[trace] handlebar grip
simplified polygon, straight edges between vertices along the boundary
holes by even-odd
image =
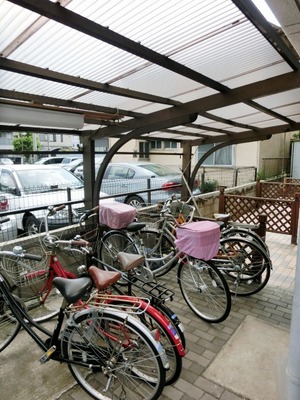
[[[95,213],[98,213],[99,210],[99,206],[97,206],[89,210],[85,210],[81,218],[82,221],[84,221],[88,219],[88,217]]]
[[[89,242],[83,239],[79,239],[77,240],[73,240],[71,241],[71,245],[85,247],[89,246],[90,244]]]
[[[61,205],[56,207],[52,210],[56,212],[57,212],[64,209],[66,206],[65,205]]]
[[[38,261],[42,261],[43,257],[39,255],[29,254],[27,253],[22,256],[26,259],[28,259]]]
[[[97,206],[93,208],[87,212],[88,215],[86,216],[90,216],[90,215],[95,213],[99,211],[99,206]]]

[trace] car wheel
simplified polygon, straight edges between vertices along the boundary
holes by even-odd
[[[141,197],[137,196],[130,196],[132,197],[128,197],[125,201],[125,203],[130,205],[136,208],[144,207],[146,205]]]
[[[26,219],[25,226],[25,231],[29,237],[30,236],[39,233],[40,223],[34,216],[30,216]]]

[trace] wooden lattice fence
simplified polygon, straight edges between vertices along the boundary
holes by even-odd
[[[297,242],[297,237],[300,197],[300,193],[295,193],[294,198],[292,199],[277,198],[257,197],[233,195],[225,194],[224,188],[220,188],[219,207],[219,213],[229,213],[231,216],[231,220],[243,223],[256,225],[259,224],[261,215],[267,215],[266,226],[266,230],[269,232],[281,233],[291,235],[291,243],[296,244]]]
[[[288,199],[293,200],[296,193],[300,193],[300,180],[296,180],[290,181],[285,180],[285,183],[275,182],[257,181],[256,186],[256,197],[268,198],[279,199]]]

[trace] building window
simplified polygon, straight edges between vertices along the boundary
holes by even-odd
[[[209,157],[204,160],[203,165],[204,166],[232,166],[233,164],[233,146],[231,145],[220,149],[212,153]],[[198,147],[198,160],[211,149],[216,145],[212,144],[205,144]]]
[[[165,142],[164,140],[164,148],[167,149],[177,149],[177,147],[178,143],[175,141],[170,140],[166,140]]]
[[[139,142],[139,158],[142,159],[149,159],[149,142]]]
[[[158,149],[162,149],[162,141],[160,140],[154,140],[156,141],[151,141],[150,143],[152,151],[153,150]]]
[[[109,148],[109,142],[108,138],[102,138],[100,139],[96,139],[95,142],[95,150],[101,152],[107,152]]]

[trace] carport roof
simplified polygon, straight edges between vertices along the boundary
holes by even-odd
[[[0,83],[0,131],[46,131],[84,135],[94,138],[119,137],[189,141],[193,145],[204,143],[235,143],[266,139],[276,133],[300,130],[300,106],[299,35],[300,13],[295,0],[286,0],[284,8],[280,7],[281,0],[268,0],[283,28],[268,23],[250,0],[108,0],[61,0],[60,4],[46,0],[0,0],[1,17],[0,22]],[[7,105],[75,114],[83,117],[84,125],[77,129],[64,129],[54,115],[54,128],[47,128],[47,122],[32,121],[26,124],[18,111],[8,118]]]

